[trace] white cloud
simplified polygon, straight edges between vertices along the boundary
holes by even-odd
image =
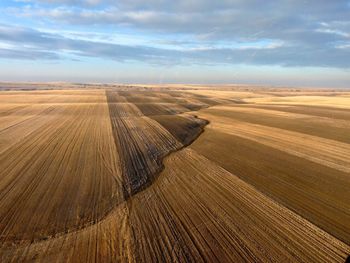
[[[24,0],[25,4],[0,10],[19,21],[29,21],[34,27],[40,25],[45,28],[31,34],[6,35],[7,40],[15,41],[19,47],[24,40],[45,50],[49,43],[61,50],[67,50],[67,45],[78,54],[114,59],[152,59],[152,63],[158,58],[160,64],[165,60],[177,62],[210,61],[217,63],[239,63],[243,61],[254,64],[293,65],[306,65],[348,67],[350,59],[346,42],[350,35],[350,17],[344,0],[333,1],[323,0],[316,1],[288,0],[275,1],[241,0],[224,0],[220,1],[202,0],[181,0],[177,1],[163,0],[123,0],[119,1],[105,0]],[[124,54],[113,52],[113,48]]]
[[[339,30],[326,28],[321,28],[323,29],[317,29],[316,32],[331,34],[333,34],[341,36],[346,38],[350,38],[350,33],[344,32]]]

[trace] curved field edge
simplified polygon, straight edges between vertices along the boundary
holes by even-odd
[[[129,201],[132,212],[129,216],[130,224],[134,229],[135,253],[141,262],[148,262],[153,258],[162,258],[166,261],[209,262],[267,262],[271,261],[282,262],[343,262],[350,251],[350,247],[290,210],[258,191],[253,187],[189,147],[165,157],[165,169],[157,181],[144,191],[137,194]]]
[[[350,219],[348,198],[349,176],[349,157],[350,151],[349,144],[333,140],[326,139],[321,136],[313,136],[292,131],[285,127],[277,129],[264,125],[257,125],[247,120],[243,121],[234,114],[229,114],[225,109],[219,111],[216,107],[201,111],[197,114],[212,121],[206,128],[207,134],[195,142],[191,147],[207,158],[215,162],[273,199],[302,216],[311,222],[349,245],[350,231],[348,223]],[[265,115],[260,115],[258,110],[255,117],[263,119]],[[299,122],[299,118],[290,122]],[[285,118],[291,118],[289,114]],[[307,114],[308,110],[302,113]]]
[[[55,144],[49,145],[36,143],[42,148],[41,158],[36,158],[50,161],[50,158],[60,158],[59,153],[64,152],[61,162],[68,162],[68,159],[63,159],[64,155],[69,156],[71,149],[75,149],[74,153],[77,157],[82,150],[78,148],[81,145],[87,145],[81,149],[85,149],[82,156],[86,156],[84,152],[88,153],[95,151],[92,156],[98,159],[98,163],[102,168],[106,167],[105,172],[108,180],[111,181],[108,185],[114,185],[114,180],[116,185],[115,193],[113,198],[108,198],[110,205],[105,209],[98,213],[93,212],[92,218],[79,218],[79,221],[70,225],[64,222],[64,211],[60,212],[62,220],[62,227],[53,229],[49,231],[42,231],[38,229],[35,222],[31,224],[18,224],[14,225],[15,221],[6,219],[12,214],[4,214],[6,222],[12,222],[11,224],[18,227],[22,227],[24,230],[19,229],[11,235],[3,232],[1,237],[3,245],[26,243],[28,244],[62,236],[76,231],[80,231],[85,228],[97,223],[102,220],[118,206],[124,202],[128,197],[121,189],[125,189],[122,178],[122,173],[126,174],[130,171],[121,171],[121,161],[120,152],[114,145],[108,144],[107,139],[109,137],[115,138],[115,132],[113,135],[112,128],[108,124],[111,120],[106,99],[103,99],[99,94],[105,91],[92,92],[88,93],[67,91],[62,94],[67,96],[63,99],[59,93],[55,92],[37,96],[33,93],[34,104],[28,104],[26,108],[29,114],[25,112],[22,113],[21,107],[14,108],[15,114],[28,115],[30,121],[23,122],[9,130],[6,134],[15,130],[16,132],[25,129],[29,130],[22,139],[19,135],[16,137],[22,141],[15,141],[18,145],[11,146],[10,156],[19,156],[23,153],[27,154],[26,158],[19,158],[32,166],[34,165],[30,161],[37,151],[33,142],[33,136],[37,142],[43,141],[44,137],[48,139],[48,143],[54,139]],[[189,139],[186,144],[178,142],[157,122],[139,114],[142,124],[149,124],[156,130],[151,130],[147,135],[151,136],[160,130],[162,135],[167,135],[160,138],[170,138],[171,141],[176,143],[174,148],[165,148],[157,158],[153,164],[156,169],[150,170],[149,179],[136,190],[140,191],[150,185],[157,176],[164,168],[162,160],[165,156],[171,152],[181,148],[190,143],[197,138],[202,131],[205,121],[200,121],[196,129],[192,130],[193,134],[187,134]],[[36,180],[38,184],[42,184],[52,177],[55,183],[59,179],[58,183],[63,183],[64,179],[71,181],[67,177],[71,167],[78,163],[73,163],[65,170],[60,169],[58,165],[56,170],[45,170],[42,174],[42,180]],[[15,173],[20,167],[12,158],[6,158],[10,161],[8,169],[3,169],[3,173],[10,171],[15,177]],[[90,165],[86,159],[82,159],[83,163],[89,167],[96,166],[94,159],[90,160]],[[106,180],[101,176],[103,171],[99,170],[99,174],[85,176],[88,178],[99,178]],[[77,178],[86,171],[81,168],[72,174]],[[67,176],[61,179],[59,175],[54,172],[57,171],[66,171]],[[129,107],[125,114],[130,114],[130,110],[138,114],[137,107]],[[84,134],[83,140],[77,137],[82,129],[90,132]],[[53,161],[44,163],[48,168],[55,167]],[[44,105],[40,103],[46,103],[53,101],[54,106]],[[35,177],[37,173],[33,169],[28,172]],[[14,100],[23,100],[16,93]],[[69,197],[69,189],[66,188],[66,193],[63,197]],[[17,216],[20,220],[24,220],[20,216],[19,211],[17,211]],[[50,202],[51,198],[45,198],[42,201]],[[95,207],[100,205],[91,202],[91,206]],[[194,118],[188,122],[196,122],[199,120]],[[0,196],[4,197],[7,192],[3,191]],[[0,158],[4,158],[9,155],[5,153]],[[96,186],[99,187],[100,183],[95,180]],[[9,204],[9,209],[14,209],[13,205]],[[38,191],[39,185],[32,189]],[[26,177],[22,176],[22,178],[17,178],[15,182]],[[18,152],[25,146],[25,151]],[[24,175],[24,171],[19,170],[18,172]],[[6,168],[7,162],[2,163]],[[57,104],[57,102],[63,102],[64,104]],[[143,154],[148,154],[148,152],[140,152]],[[74,104],[68,104],[70,100]],[[156,144],[152,140],[150,144]],[[17,188],[23,184],[17,184]],[[45,112],[47,107],[50,111]],[[73,191],[78,193],[77,188]],[[138,123],[137,117],[134,121]],[[35,217],[30,216],[28,220]],[[18,194],[24,191],[17,191]],[[76,92],[78,97],[74,97]],[[54,223],[51,219],[50,224]],[[47,225],[44,221],[43,226]],[[129,141],[125,143],[130,143],[133,141]],[[141,141],[141,144],[147,142]],[[18,113],[17,108],[21,111]],[[53,125],[56,129],[52,129]],[[124,132],[128,133],[128,129]],[[41,169],[40,165],[36,165]],[[83,203],[89,202],[85,200]],[[100,115],[101,110],[103,115]],[[123,119],[123,116],[118,119]],[[18,148],[18,151],[13,151]],[[23,233],[23,236],[18,234]],[[70,214],[69,209],[66,208]],[[56,188],[53,193],[58,189]]]
[[[281,210],[271,203],[273,199],[265,200],[262,194],[243,182],[236,181],[234,173],[229,173],[191,149],[186,148],[180,151],[171,151],[162,158],[161,164],[165,163],[165,168],[155,176],[151,184],[147,188],[128,196],[128,201],[120,204],[103,219],[81,230],[26,246],[19,245],[14,253],[11,247],[5,247],[1,254],[2,261],[63,261],[86,262],[99,260],[108,262],[112,258],[119,262],[147,262],[153,258],[161,260],[197,262],[212,261],[229,261],[248,260],[257,262],[262,261],[292,261],[297,260],[307,262],[343,262],[349,251],[349,247],[282,206]],[[157,126],[143,116],[139,116],[152,125]],[[252,193],[248,197],[246,192]]]
[[[346,245],[301,217],[272,200],[219,166],[188,147],[168,155],[164,158],[165,168],[151,186],[131,197],[100,222],[80,231],[46,241],[35,243],[27,247],[19,248],[2,256],[5,262],[7,257],[21,261],[46,261],[55,260],[79,262],[108,261],[112,258],[117,262],[148,262],[155,259],[171,262],[205,262],[209,261],[234,262],[245,260],[257,262],[276,261],[292,262],[296,260],[303,262],[343,262],[350,248]]]
[[[106,94],[115,144],[120,156],[123,181],[123,185],[124,199],[126,200],[131,196],[149,186],[164,168],[162,161],[164,157],[173,152],[177,151],[190,144],[200,135],[204,127],[208,122],[195,116],[178,116],[181,114],[190,110],[184,107],[177,112],[164,111],[157,109],[157,114],[161,113],[162,115],[151,114],[151,116],[144,115],[144,112],[148,112],[147,107],[153,108],[162,103],[156,102],[148,103],[141,111],[138,105],[130,101],[135,100],[135,95],[129,97],[124,94],[127,92],[119,92],[106,90]],[[155,98],[147,96],[147,100],[157,100],[157,95]],[[144,99],[138,97],[137,101]],[[165,98],[160,98],[161,102]]]

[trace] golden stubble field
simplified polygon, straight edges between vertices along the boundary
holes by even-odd
[[[0,94],[0,262],[283,262],[344,262],[350,251],[350,91],[311,89],[283,89],[242,86],[197,86],[191,85],[149,86],[77,85],[59,84],[32,84],[26,89],[25,85],[8,84]]]

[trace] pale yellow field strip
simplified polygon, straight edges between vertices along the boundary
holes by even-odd
[[[220,131],[237,136],[255,141],[263,144],[286,152],[330,167],[345,172],[350,173],[350,145],[336,141],[322,138],[301,133],[288,131],[287,130],[260,125],[247,123],[230,119],[232,118],[219,117],[212,115],[209,113],[200,113],[199,116],[203,118],[216,119],[215,123],[210,124],[209,127],[220,130]]]
[[[272,96],[268,94],[262,94],[253,92],[235,91],[227,91],[207,90],[184,90],[184,92],[186,92],[194,94],[207,96],[211,98],[222,99],[222,100],[235,99],[250,99],[254,100],[256,98],[269,98]]]
[[[339,108],[350,109],[350,96],[338,96],[334,97],[330,96],[289,96],[287,97],[270,97],[246,98],[243,100],[250,103],[265,104],[272,104],[295,105],[301,105],[312,106],[310,105],[319,106],[323,106]]]
[[[248,106],[244,107],[236,106],[237,105],[231,106],[226,105],[224,106],[214,106],[210,108],[211,112],[213,110],[233,112],[240,112],[249,114],[254,115],[261,116],[261,118],[268,117],[276,117],[288,119],[288,120],[303,121],[311,123],[320,124],[327,126],[331,129],[333,127],[348,129],[350,130],[350,122],[346,120],[336,119],[329,117],[324,117],[316,116],[311,114],[307,114],[287,112],[276,110],[265,109],[259,108],[252,108]]]

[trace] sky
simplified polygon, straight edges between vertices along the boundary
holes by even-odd
[[[300,0],[176,0],[119,0],[0,0],[0,81],[49,81],[123,83],[201,83],[205,84],[236,83],[293,86],[350,87],[350,0],[316,0],[312,1]]]

